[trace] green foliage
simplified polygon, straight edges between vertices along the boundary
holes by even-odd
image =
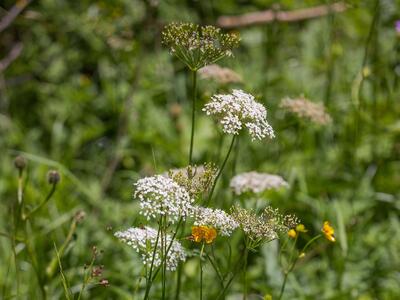
[[[0,36],[1,60],[18,40],[24,44],[23,52],[0,76],[0,286],[0,298],[41,299],[40,281],[45,282],[48,299],[63,298],[65,291],[78,298],[85,265],[90,263],[92,245],[104,251],[99,261],[111,286],[88,285],[82,299],[143,299],[144,281],[139,257],[132,250],[117,243],[112,235],[114,231],[132,225],[138,226],[145,221],[138,213],[138,202],[132,200],[132,183],[143,176],[186,166],[190,136],[190,118],[191,106],[189,74],[182,63],[161,46],[161,30],[168,21],[189,21],[201,24],[215,24],[217,16],[241,14],[271,7],[276,1],[259,0],[247,1],[141,1],[137,0],[87,1],[46,0],[32,2]],[[284,299],[399,299],[400,265],[400,122],[400,35],[395,31],[394,22],[400,18],[398,1],[347,1],[351,7],[343,13],[291,23],[275,22],[238,29],[242,42],[233,57],[218,62],[235,70],[245,80],[237,86],[253,93],[268,109],[268,119],[276,133],[276,139],[252,143],[247,135],[240,136],[238,146],[215,192],[215,199],[222,199],[211,206],[226,209],[233,200],[228,185],[233,174],[254,170],[280,174],[289,182],[290,189],[264,195],[262,201],[299,217],[309,230],[298,242],[301,247],[314,235],[319,233],[323,220],[330,220],[336,229],[337,243],[328,245],[319,241],[288,277]],[[227,88],[199,79],[194,162],[200,164],[206,161],[220,163],[229,146],[229,137],[224,137],[200,110],[211,95]],[[283,278],[276,256],[279,243],[271,243],[249,254],[248,265],[249,294],[277,296]],[[19,153],[28,160],[23,177],[25,207],[32,210],[45,199],[51,188],[45,177],[49,169],[57,169],[61,175],[56,191],[46,207],[41,208],[35,221],[22,228],[13,223],[17,198],[18,173],[12,162]],[[279,106],[281,98],[301,96],[324,104],[334,121],[326,127],[318,126],[285,113]],[[182,295],[187,299],[197,299],[198,259],[192,258],[183,269]],[[205,263],[204,270],[205,299],[214,299],[220,290],[213,267]],[[326,1],[287,1],[280,1],[280,8],[290,10],[325,4]],[[86,215],[61,253],[60,248],[68,236],[75,212],[84,210]],[[35,275],[35,269],[44,270],[55,257],[63,271],[50,277],[43,274]],[[15,233],[20,236],[25,233],[31,238],[30,246],[37,260],[33,265],[24,242],[8,238]],[[228,271],[227,254],[230,250],[224,238],[217,243],[225,250],[217,258],[224,272]],[[241,293],[241,280],[234,280],[229,294],[234,297]],[[14,266],[13,242],[19,259],[17,273]],[[171,276],[171,299],[175,289],[175,275]],[[231,242],[239,246],[240,236],[234,235]],[[8,11],[14,1],[5,1],[3,7]],[[190,241],[184,240],[184,246],[192,247]],[[154,295],[161,289],[156,285]]]

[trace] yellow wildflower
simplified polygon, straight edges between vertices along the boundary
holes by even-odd
[[[203,240],[208,244],[212,243],[217,236],[217,232],[214,228],[206,226],[193,226],[192,229],[192,237],[194,241],[199,243],[203,241]]]
[[[288,231],[288,235],[290,238],[294,238],[293,239],[297,237],[297,233],[295,229],[291,229]]]
[[[304,258],[306,254],[304,253],[306,252],[302,252],[299,254],[299,258]]]
[[[192,229],[192,237],[194,241],[199,243],[199,241],[200,243],[203,237],[203,231],[202,226],[193,226]]]
[[[217,231],[213,228],[211,227],[209,227],[205,230],[204,235],[204,239],[207,244],[209,244],[213,242],[217,235]]]
[[[303,224],[298,224],[296,227],[296,231],[298,232],[302,232],[305,233],[308,231]]]
[[[327,239],[332,242],[335,242],[334,230],[332,226],[330,225],[329,221],[325,221],[321,230]]]

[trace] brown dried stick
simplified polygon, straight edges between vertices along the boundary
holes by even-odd
[[[15,44],[7,55],[7,56],[0,60],[0,73],[2,73],[14,60],[18,58],[18,57],[21,53],[23,48],[23,44],[20,42],[19,42]]]
[[[0,21],[0,32],[1,32],[7,28],[13,21],[24,9],[32,0],[20,0],[16,2],[16,3],[9,11]]]
[[[269,23],[274,21],[285,22],[294,22],[324,16],[332,12],[337,13],[345,11],[348,7],[344,2],[338,2],[331,5],[324,5],[308,8],[291,11],[268,10],[240,15],[238,16],[222,16],[217,19],[218,26],[226,28],[243,27],[252,25],[256,24],[260,24]]]

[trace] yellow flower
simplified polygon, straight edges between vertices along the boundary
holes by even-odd
[[[192,240],[199,243],[203,241],[203,240],[208,244],[212,243],[217,236],[217,232],[214,228],[206,226],[193,226],[192,229]]]
[[[298,232],[302,232],[305,233],[308,231],[303,224],[298,224],[296,227],[296,231]]]
[[[204,233],[204,240],[205,240],[207,244],[209,244],[213,242],[217,235],[217,231],[214,228],[210,227],[206,229]]]
[[[291,229],[288,231],[288,235],[290,238],[294,238],[293,239],[297,237],[297,233],[295,229]]]
[[[335,242],[334,231],[333,227],[330,225],[329,221],[325,221],[321,230],[327,239],[332,242]]]
[[[299,258],[304,258],[306,254],[304,253],[306,252],[302,252],[299,254]]]
[[[200,243],[203,237],[203,231],[201,227],[203,226],[193,226],[192,229],[192,237],[194,241],[199,243],[199,241]]]

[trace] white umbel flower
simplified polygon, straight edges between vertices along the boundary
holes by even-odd
[[[135,183],[135,188],[134,197],[139,199],[141,208],[140,213],[148,219],[157,218],[162,215],[167,216],[172,223],[179,220],[182,216],[183,220],[192,213],[192,204],[194,200],[190,196],[188,192],[176,182],[169,178],[161,175],[154,175],[156,176],[142,178]]]
[[[143,264],[150,268],[153,259],[153,252],[156,247],[153,265],[155,267],[160,267],[162,260],[162,251],[161,234],[159,237],[157,243],[157,230],[150,227],[146,227],[142,228],[130,228],[124,231],[119,231],[114,234],[118,239],[130,246],[138,253],[141,254]],[[168,235],[165,237],[167,250],[170,244],[171,246],[168,252],[167,251],[166,266],[167,270],[172,271],[176,270],[179,263],[186,260],[186,254],[184,249],[180,243],[174,240],[171,245],[172,237]]]
[[[272,189],[277,189],[283,187],[287,187],[288,183],[280,176],[271,174],[264,173],[260,173],[253,171],[239,174],[235,176],[231,179],[230,186],[234,191],[237,196],[246,192],[260,193]]]
[[[232,233],[239,225],[233,218],[221,209],[215,209],[197,206],[194,210],[195,214],[195,220],[194,225],[199,226],[210,226],[218,230],[219,233],[223,236],[230,236]]]
[[[238,135],[240,131],[245,127],[251,136],[252,140],[258,139],[260,140],[266,137],[274,138],[274,133],[273,129],[266,120],[267,112],[263,105],[255,101],[255,97],[241,90],[234,89],[231,94],[221,94],[212,96],[211,102],[207,103],[203,109],[207,115],[215,115],[215,116],[223,127],[223,131],[228,134]]]
[[[212,64],[199,69],[199,74],[201,78],[206,79],[213,79],[217,81],[217,82],[221,84],[236,83],[241,82],[242,80],[241,76],[234,71],[228,68],[222,67],[216,64]]]

